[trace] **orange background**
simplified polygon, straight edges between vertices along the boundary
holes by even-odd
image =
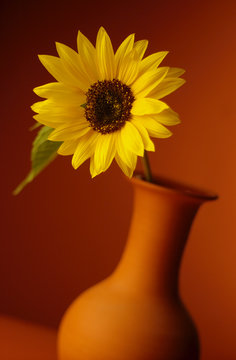
[[[32,88],[51,81],[51,77],[37,60],[37,54],[47,54],[56,55],[54,41],[59,41],[75,48],[78,28],[94,42],[98,28],[103,25],[111,37],[115,48],[129,33],[136,32],[136,39],[146,39],[150,40],[147,54],[162,50],[170,50],[164,65],[186,68],[186,85],[165,100],[181,115],[182,124],[172,128],[174,136],[166,140],[155,140],[156,152],[150,156],[153,172],[216,191],[221,197],[218,201],[203,205],[195,221],[183,258],[180,280],[180,291],[198,327],[202,343],[202,360],[236,360],[236,272],[235,261],[236,255],[235,226],[236,174],[235,165],[236,151],[235,144],[236,128],[235,105],[235,64],[236,6],[234,0],[196,1],[105,1],[12,1],[3,1],[1,7],[1,139],[0,143],[2,208],[1,216],[0,311],[51,326],[57,326],[65,309],[80,292],[109,274],[119,259],[125,243],[132,209],[132,194],[130,185],[117,166],[113,165],[107,172],[91,180],[89,174],[87,161],[77,172],[72,169],[69,157],[60,157],[17,197],[12,197],[11,192],[29,170],[29,156],[34,133],[27,131],[33,123],[30,105],[39,99],[32,93]]]

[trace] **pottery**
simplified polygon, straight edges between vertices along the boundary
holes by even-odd
[[[114,271],[108,278],[81,294],[72,304],[66,312],[61,323],[58,336],[58,354],[59,360],[198,360],[200,351],[199,341],[196,329],[191,318],[181,302],[178,292],[178,276],[181,259],[192,222],[200,205],[206,201],[215,199],[216,195],[203,192],[181,185],[159,179],[156,184],[146,182],[140,179],[134,178],[130,181],[134,189],[134,205],[130,229],[126,246],[122,258]]]

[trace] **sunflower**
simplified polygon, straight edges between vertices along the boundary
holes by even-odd
[[[136,166],[138,156],[143,157],[145,151],[155,151],[154,144],[150,137],[159,138],[168,138],[172,133],[165,126],[174,125],[180,123],[178,115],[161,99],[181,86],[185,81],[179,77],[185,72],[180,68],[158,67],[168,52],[164,51],[155,53],[144,58],[144,54],[148,44],[147,40],[134,41],[134,34],[129,35],[114,53],[111,41],[105,29],[101,27],[98,32],[95,47],[79,30],[77,39],[78,53],[62,43],[55,43],[59,57],[47,55],[39,55],[39,59],[47,70],[57,81],[34,88],[34,92],[45,100],[35,103],[32,107],[33,111],[37,113],[34,117],[36,121],[53,129],[48,139],[62,142],[58,150],[59,155],[72,155],[72,165],[76,170],[85,160],[90,159],[90,172],[93,177],[107,170],[114,159],[125,174],[130,178]]]

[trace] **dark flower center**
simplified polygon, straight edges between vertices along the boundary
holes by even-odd
[[[126,85],[116,79],[111,80],[99,81],[93,84],[86,93],[87,101],[85,105],[85,115],[86,119],[90,122],[91,127],[95,130],[103,134],[111,133],[116,131],[120,129],[124,126],[125,122],[130,119],[131,115],[130,110],[131,112],[132,104],[135,99],[130,88]]]

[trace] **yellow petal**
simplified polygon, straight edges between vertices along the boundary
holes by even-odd
[[[64,121],[63,122],[59,120],[57,119],[59,118],[44,116],[40,114],[37,114],[33,116],[34,119],[41,124],[48,126],[52,128],[54,128],[61,125]]]
[[[91,130],[92,129],[88,126],[88,122],[84,121],[79,122],[71,124],[67,124],[57,128],[54,130],[52,132],[49,136],[48,139],[52,141],[62,141],[76,139],[82,136],[83,136]]]
[[[96,172],[96,175],[100,174],[101,172],[105,172],[109,167],[114,158],[116,152],[115,143],[115,138],[116,134],[114,133],[110,133],[112,134],[103,135],[98,138],[96,144],[94,156],[94,172]]]
[[[96,50],[95,48],[87,38],[79,31],[78,34],[77,38],[77,42],[78,52],[83,63],[85,69],[87,69],[87,72],[90,78],[94,82],[98,81],[98,76],[96,60]]]
[[[157,121],[150,116],[143,116],[141,117],[136,117],[135,120],[138,124],[139,123],[146,128],[150,136],[152,136],[158,138],[167,138],[171,136],[172,134],[172,132],[170,131],[162,125]]]
[[[72,160],[72,166],[76,169],[85,161],[90,157],[93,155],[95,149],[96,141],[99,135],[98,133],[92,130],[84,136],[79,139],[76,150],[75,151]]]
[[[123,41],[117,50],[115,54],[116,72],[116,76],[119,72],[119,69],[122,65],[124,59],[128,53],[130,53],[133,48],[134,40],[134,34],[131,34]]]
[[[148,45],[148,41],[146,40],[140,40],[134,43],[134,48],[138,54],[138,56],[140,60],[142,59],[144,54],[146,50]]]
[[[76,122],[84,117],[84,109],[79,106],[65,106],[61,104],[56,103],[50,100],[46,100],[35,103],[31,106],[32,110],[39,113],[33,116],[34,119],[42,124],[46,125],[50,127],[55,128],[64,124],[70,124]]]
[[[97,36],[96,47],[97,55],[98,69],[100,76],[100,80],[113,80],[115,72],[115,62],[114,53],[111,41],[108,35],[103,27],[101,27],[98,32]]]
[[[120,64],[117,74],[117,79],[129,86],[136,79],[139,69],[140,61],[138,58],[138,54],[136,50],[132,50],[132,51],[125,55]]]
[[[165,78],[156,89],[152,89],[154,90],[148,95],[156,99],[160,99],[171,93],[176,90],[180,87],[185,83],[185,80],[181,78]]]
[[[124,158],[122,155],[122,148],[125,152],[125,148],[126,149],[135,154],[139,156],[143,156],[144,151],[144,147],[143,142],[138,130],[136,128],[131,122],[127,121],[124,127],[120,130],[119,135],[118,133],[120,140],[119,147],[120,149],[119,154],[123,160]]]
[[[134,154],[128,149],[127,148],[123,146],[122,140],[120,134],[118,134],[116,141],[117,155],[118,153],[119,157],[126,166],[130,168],[132,167],[132,159]]]
[[[69,47],[63,44],[57,42],[56,45],[57,51],[64,65],[67,69],[70,74],[75,78],[74,83],[78,85],[83,91],[87,91],[87,90],[91,84],[91,81],[88,76],[82,65],[81,59],[79,55],[79,54]]]
[[[43,100],[45,101],[41,101],[34,103],[31,107],[31,109],[35,112],[39,112],[47,110],[51,110],[52,106],[52,102],[49,100]]]
[[[76,86],[75,81],[75,77],[70,74],[64,65],[61,59],[50,55],[38,55],[39,59],[44,66],[51,75],[58,81],[66,84],[70,86],[74,87]]]
[[[168,53],[168,51],[161,51],[163,52],[158,52],[150,55],[142,60],[140,66],[140,74],[145,73],[143,72],[149,71],[155,68],[157,68],[162,61]]]
[[[34,88],[33,90],[37,95],[43,98],[48,98],[53,101],[60,102],[60,104],[76,105],[80,104],[84,104],[86,101],[86,96],[78,89],[72,89],[66,86],[62,83],[56,82],[52,82],[54,83],[50,83]]]
[[[94,167],[94,158],[93,154],[90,158],[90,173],[92,178],[94,178],[97,174]]]
[[[78,117],[75,117],[69,118],[69,116],[65,117],[64,115],[62,116],[57,114],[53,115],[55,114],[41,113],[33,116],[34,119],[40,123],[47,126],[54,128],[61,126],[66,122],[67,124],[72,123],[76,121]]]
[[[133,154],[132,155],[132,167],[128,167],[124,161],[122,160],[118,154],[116,154],[115,159],[117,163],[125,175],[129,177],[130,179],[133,175],[133,173],[136,167],[137,160],[137,156]]]
[[[39,96],[43,98],[47,98],[55,94],[56,93],[57,95],[58,91],[60,93],[68,92],[68,89],[70,89],[63,84],[63,83],[56,82],[52,82],[44,85],[39,86],[33,89],[34,92]]]
[[[132,88],[135,98],[140,98],[144,97],[154,89],[163,80],[166,75],[168,71],[168,67],[162,67],[157,69],[156,69],[146,72],[142,75],[137,78],[132,85]]]
[[[167,77],[172,77],[170,78],[178,77],[184,74],[185,72],[185,70],[180,68],[175,68],[171,67],[170,69],[169,67],[169,70],[167,74]]]
[[[90,159],[90,173],[92,178],[93,178],[98,175],[98,174],[95,169],[94,162],[94,155],[92,155]]]
[[[136,127],[140,134],[144,145],[144,149],[148,151],[155,151],[155,146],[153,142],[150,138],[148,133],[146,129],[142,124],[141,121],[136,121],[135,117],[133,120],[132,118],[132,124]]]
[[[179,115],[171,109],[169,108],[158,114],[153,116],[154,119],[162,124],[169,126],[176,125],[180,123]]]
[[[46,100],[34,103],[31,107],[32,110],[39,113],[49,116],[59,116],[71,119],[73,118],[82,117],[84,116],[84,109],[78,104],[74,106],[61,104],[62,103],[56,102],[48,99]]]
[[[75,151],[78,143],[78,140],[74,141],[70,141],[72,140],[68,141],[64,141],[62,144],[59,148],[57,152],[60,155],[70,155],[74,154]]]
[[[164,102],[151,98],[141,98],[134,101],[133,106],[131,110],[131,113],[134,115],[138,115],[155,114],[160,112],[169,107]]]

